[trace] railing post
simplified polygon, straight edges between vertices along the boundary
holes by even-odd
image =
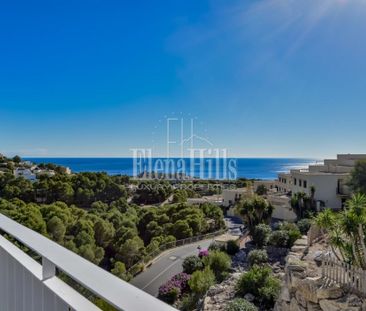
[[[42,280],[44,281],[55,276],[56,274],[56,266],[50,261],[47,258],[43,257],[42,258]]]

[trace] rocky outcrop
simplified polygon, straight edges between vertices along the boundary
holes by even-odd
[[[225,306],[235,297],[235,286],[241,274],[242,273],[233,273],[229,278],[220,284],[218,284],[210,288],[205,297],[203,303],[202,311],[214,311],[225,310]]]
[[[366,303],[359,297],[346,291],[338,285],[324,280],[321,276],[321,271],[319,265],[319,253],[321,249],[325,250],[325,245],[318,244],[309,247],[305,236],[302,239],[298,240],[292,248],[286,259],[285,274],[280,296],[275,306],[274,310],[279,311],[303,311],[307,310],[314,311],[335,311],[339,310],[360,311],[366,311]]]

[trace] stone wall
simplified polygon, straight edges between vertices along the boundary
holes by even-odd
[[[302,311],[306,310],[315,311],[335,311],[339,310],[358,311],[362,311],[366,310],[366,300],[337,285],[325,280],[321,276],[321,253],[326,250],[327,246],[324,242],[320,242],[308,247],[307,237],[304,236],[302,239],[297,241],[286,258],[285,273],[281,294],[274,308],[275,311]]]

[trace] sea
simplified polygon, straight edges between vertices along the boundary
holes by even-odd
[[[259,179],[268,180],[277,178],[277,174],[281,172],[287,172],[293,169],[297,169],[306,168],[308,165],[318,163],[318,159],[294,158],[235,158],[235,169],[237,178]],[[26,158],[23,160],[28,160],[37,164],[42,163],[52,163],[63,166],[69,167],[74,173],[83,172],[105,172],[110,175],[123,175],[134,176],[134,158],[48,158],[44,158]],[[216,178],[214,176],[220,176],[220,171],[216,174],[215,170],[223,171],[224,160],[208,159],[213,165],[206,165],[204,169],[204,174],[203,178]],[[195,177],[200,176],[198,170],[202,170],[202,166],[196,164],[192,166],[193,170],[190,175]],[[199,159],[194,159],[186,158],[187,166],[191,167],[191,161],[199,161]],[[152,163],[167,160],[163,158],[154,158]],[[173,159],[174,162],[180,159]],[[207,173],[209,169],[211,172]]]

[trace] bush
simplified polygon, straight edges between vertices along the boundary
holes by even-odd
[[[217,281],[222,281],[225,277],[231,266],[231,259],[226,253],[217,251],[213,251],[204,262],[214,273]]]
[[[294,242],[302,236],[300,231],[298,227],[293,223],[284,222],[280,225],[279,229],[285,231],[287,231],[289,238],[288,242],[287,247],[290,248],[293,246]]]
[[[213,272],[208,268],[204,269],[206,270],[201,271],[197,271],[193,273],[189,281],[188,282],[190,288],[194,294],[200,296],[204,295],[211,286],[215,284],[215,276]]]
[[[231,240],[227,242],[226,251],[228,254],[232,256],[236,254],[239,250],[240,249],[239,246],[238,246],[236,241],[232,240]]]
[[[181,294],[188,290],[188,282],[191,276],[185,273],[179,273],[171,278],[170,280],[161,286],[160,285],[158,296],[160,299],[168,303],[173,304]]]
[[[222,250],[222,246],[221,246],[217,243],[216,242],[212,242],[209,246],[208,250],[211,251],[220,251]]]
[[[232,301],[229,304],[226,308],[225,310],[228,311],[258,311],[258,309],[255,305],[244,299],[240,298],[237,298]]]
[[[248,272],[243,274],[238,281],[236,287],[237,293],[243,296],[249,293],[255,296],[255,301],[259,303],[263,308],[271,309],[273,306],[279,294],[280,288],[280,281],[276,278],[272,276],[272,271],[270,267],[265,267],[253,266]]]
[[[188,294],[183,296],[179,307],[179,310],[184,311],[191,311],[196,309],[196,306],[199,299],[196,295],[190,294]]]
[[[262,185],[258,185],[256,192],[257,195],[263,195],[267,194],[268,190],[264,184],[260,184]]]
[[[199,258],[208,257],[209,255],[209,251],[206,249],[202,249],[204,250],[200,250],[198,256]]]
[[[209,251],[224,251],[225,249],[225,247],[224,246],[219,244],[215,242],[212,242],[208,248]]]
[[[284,248],[288,246],[289,239],[289,235],[287,231],[281,230],[277,230],[279,231],[274,231],[271,235],[269,239],[269,244],[278,247],[284,247]]]
[[[260,265],[268,262],[268,255],[266,250],[253,250],[249,252],[248,257],[249,264],[252,266],[255,265]]]
[[[310,228],[311,224],[311,220],[306,218],[303,219],[297,222],[297,226],[301,233],[301,234],[306,235]]]
[[[164,287],[164,286],[159,288],[159,293],[158,298],[165,302],[169,304],[173,304],[177,300],[180,295],[180,292],[178,288],[176,287]]]
[[[265,246],[268,242],[268,240],[272,230],[271,230],[270,226],[264,224],[260,224],[255,227],[254,232],[252,238],[254,243],[257,247],[261,247]]]
[[[183,271],[188,274],[192,274],[196,271],[198,270],[202,270],[204,267],[202,260],[199,257],[195,256],[190,256],[185,258],[182,265],[183,267]]]

